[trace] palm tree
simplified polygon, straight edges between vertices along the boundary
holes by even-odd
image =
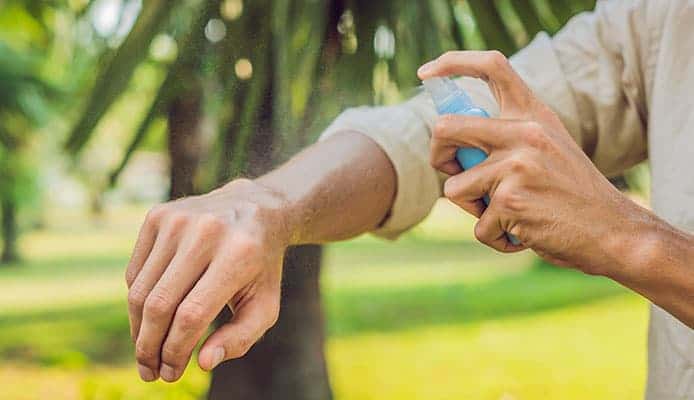
[[[31,167],[25,151],[33,131],[45,118],[46,108],[43,99],[50,91],[47,85],[39,78],[36,72],[39,59],[17,53],[0,41],[0,213],[2,221],[0,232],[3,242],[2,250],[0,254],[0,263],[8,263],[18,261],[19,257],[17,246],[18,232],[17,215],[21,202],[29,197],[32,191]]]

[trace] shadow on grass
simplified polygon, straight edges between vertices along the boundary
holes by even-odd
[[[606,279],[587,276],[573,271],[536,267],[525,272],[482,283],[470,284],[455,282],[444,285],[426,285],[401,288],[335,289],[325,294],[329,334],[334,337],[370,332],[390,332],[434,325],[467,323],[516,315],[525,315],[601,299],[625,293],[624,289]],[[132,359],[132,345],[130,341],[125,301],[19,314],[0,315],[0,358],[54,365],[125,362]]]

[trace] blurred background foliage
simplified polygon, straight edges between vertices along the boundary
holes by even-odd
[[[114,186],[137,150],[166,152],[170,160],[170,197],[202,192],[241,174],[256,175],[309,143],[339,111],[350,105],[396,103],[409,95],[416,84],[415,67],[447,50],[495,48],[511,55],[541,31],[555,32],[574,14],[594,7],[592,0],[476,0],[384,1],[376,3],[358,0],[306,0],[302,1],[182,0],[164,1],[114,0],[26,1],[10,0],[2,2],[0,57],[2,127],[0,131],[3,147],[12,153],[31,147],[31,140],[50,118],[53,122],[46,132],[55,150],[70,160],[70,173],[87,185],[92,209],[98,211],[104,195]],[[105,142],[111,147],[107,157],[94,156]],[[5,178],[3,193],[16,192],[9,189],[11,178]]]
[[[36,260],[36,243],[75,210],[87,210],[88,229],[113,229],[109,211],[205,192],[237,176],[257,176],[313,141],[325,126],[346,106],[394,104],[415,93],[417,66],[447,50],[496,48],[511,56],[542,30],[554,34],[572,15],[595,7],[592,0],[433,0],[419,1],[311,0],[5,0],[0,2],[0,201],[2,212],[2,264],[26,269],[28,283],[61,261]],[[254,393],[243,398],[270,398],[280,392],[283,399],[328,399],[332,394],[323,351],[323,322],[318,281],[323,254],[320,248],[309,246],[289,251],[282,320],[247,360],[217,370],[209,397],[224,398],[235,393]],[[372,307],[390,303],[382,294],[338,296],[330,292],[328,333],[360,331],[361,318],[373,318],[372,330],[403,323],[405,317],[382,318],[384,314],[347,306],[369,297]],[[77,364],[121,360],[129,344],[114,339],[115,347],[105,352],[102,341],[122,334],[122,309],[110,308],[93,325],[85,324],[102,338],[84,333],[83,349],[66,358]],[[26,349],[37,344],[39,357],[46,357],[40,343],[18,345],[10,340],[5,348],[0,341],[0,356],[33,360]],[[625,181],[643,194],[648,191],[648,168],[641,165]],[[496,308],[468,308],[468,319],[496,314],[519,299],[507,299]],[[564,300],[547,295],[554,307],[584,298],[585,286],[569,280],[577,295]],[[417,239],[430,240],[430,234],[414,234],[401,245],[418,250]],[[436,313],[435,308],[419,310],[440,319],[453,318],[447,313]],[[104,263],[110,265],[125,256],[124,247]],[[19,246],[19,232],[27,232],[27,246]],[[8,282],[15,282],[17,272],[8,272]],[[307,343],[320,350],[306,353]],[[607,284],[606,294],[616,288]],[[83,263],[95,262],[89,255]]]

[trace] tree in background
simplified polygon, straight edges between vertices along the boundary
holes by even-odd
[[[18,217],[20,206],[29,203],[34,192],[34,170],[29,152],[31,137],[36,127],[44,121],[47,111],[44,98],[50,93],[48,87],[38,76],[37,70],[38,62],[36,58],[17,53],[0,42],[0,218],[2,222],[0,231],[3,242],[2,250],[0,254],[0,264],[19,261],[17,242],[19,234]]]
[[[453,48],[497,48],[510,55],[541,30],[556,31],[572,13],[593,7],[592,0],[417,1],[391,0],[377,2],[362,0],[188,0],[152,0],[143,2],[136,20],[115,50],[104,50],[98,57],[96,72],[84,94],[85,101],[64,146],[68,153],[77,160],[94,133],[99,122],[131,84],[134,72],[152,65],[162,81],[140,117],[140,121],[108,179],[108,185],[114,185],[133,154],[143,143],[155,120],[167,121],[167,153],[170,159],[170,198],[202,192],[240,175],[257,176],[310,142],[325,124],[347,105],[393,103],[405,97],[407,89],[418,83],[414,72],[419,64]],[[331,396],[324,356],[324,337],[319,285],[321,250],[317,245],[290,249],[285,259],[282,310],[278,323],[243,359],[223,364],[214,371],[209,397],[256,399],[325,399]],[[162,38],[175,43],[176,55],[171,62],[159,63],[150,56],[151,43]],[[211,127],[211,138],[205,138],[205,127]],[[85,1],[84,10],[89,10],[93,3]],[[122,7],[135,2],[125,0]]]
[[[19,212],[23,210],[39,212],[37,205],[41,190],[36,183],[42,161],[37,154],[42,150],[37,137],[55,116],[72,108],[72,90],[83,84],[84,72],[94,64],[103,54],[107,43],[95,37],[87,43],[84,37],[79,37],[75,34],[78,20],[85,17],[89,1],[77,1],[7,0],[0,3],[0,115],[0,200],[3,248],[0,262],[13,262],[19,259],[17,244],[19,233]],[[41,143],[55,143],[57,135],[43,135],[39,138]],[[81,34],[92,38],[93,28],[83,29]]]

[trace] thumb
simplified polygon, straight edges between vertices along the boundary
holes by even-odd
[[[237,310],[230,322],[221,326],[208,337],[202,346],[198,356],[198,364],[203,370],[210,371],[222,362],[227,360],[239,358],[245,355],[269,328],[273,326],[277,319],[279,307],[267,306],[273,302],[262,301],[258,298],[253,298]]]

